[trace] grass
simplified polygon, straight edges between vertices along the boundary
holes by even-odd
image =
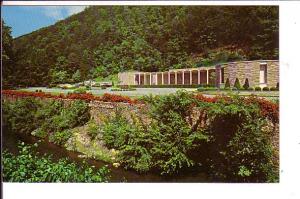
[[[253,94],[258,96],[265,97],[279,97],[279,91],[246,91],[242,90],[238,91],[229,91],[223,90],[219,91],[213,90],[215,91],[201,91],[200,93],[207,95],[220,95],[224,94],[225,95],[238,94],[240,96],[248,96]]]

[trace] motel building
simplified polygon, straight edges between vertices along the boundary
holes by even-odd
[[[144,72],[136,71],[124,72],[117,74],[120,81],[120,85],[134,85],[142,87],[145,85],[149,86],[162,85],[186,85],[187,87],[191,85],[217,85],[215,84],[224,85],[228,77],[230,84],[232,88],[237,77],[239,80],[241,85],[243,85],[247,77],[249,82],[250,87],[275,87],[279,81],[279,60],[257,60],[253,61],[241,61],[224,63],[213,66],[193,68],[175,69],[170,69],[169,71],[161,72]]]

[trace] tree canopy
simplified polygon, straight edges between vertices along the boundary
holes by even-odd
[[[163,71],[172,68],[195,67],[221,61],[248,59],[278,59],[278,43],[279,37],[278,6],[92,6],[87,8],[82,12],[71,16],[52,25],[14,39],[12,43],[4,47],[6,52],[13,47],[15,59],[12,74],[15,78],[14,84],[29,85],[48,85],[51,81],[52,69],[66,72],[69,79],[80,74],[81,80],[91,77],[101,76],[105,77],[123,71],[131,70],[150,71]],[[9,28],[2,34],[9,35]]]

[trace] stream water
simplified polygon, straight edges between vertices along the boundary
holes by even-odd
[[[150,173],[144,174],[140,174],[134,171],[130,170],[126,170],[120,167],[116,168],[109,165],[110,173],[110,182],[209,182],[209,181],[205,173],[201,172],[196,169],[192,169],[179,175],[173,176],[162,176],[158,174]],[[46,153],[52,155],[54,160],[57,160],[61,158],[67,158],[72,161],[78,164],[82,164],[84,160],[77,156],[81,154],[80,153],[69,151],[59,146],[49,142],[47,140],[43,140],[38,144],[37,150],[41,155]],[[10,132],[5,128],[3,128],[2,135],[2,147],[10,152],[17,154],[18,150],[17,146],[19,141],[22,141],[27,144],[33,144],[38,142],[40,140],[38,138],[30,135],[18,134]],[[89,159],[84,159],[88,164],[97,168],[99,168],[108,164],[102,161]]]

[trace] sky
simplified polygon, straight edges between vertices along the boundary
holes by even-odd
[[[86,6],[2,6],[2,14],[1,18],[3,18],[6,25],[10,26],[12,29],[12,36],[15,38],[19,36],[23,35],[47,26],[54,24],[58,21],[66,18],[71,15],[75,14],[84,10]]]

